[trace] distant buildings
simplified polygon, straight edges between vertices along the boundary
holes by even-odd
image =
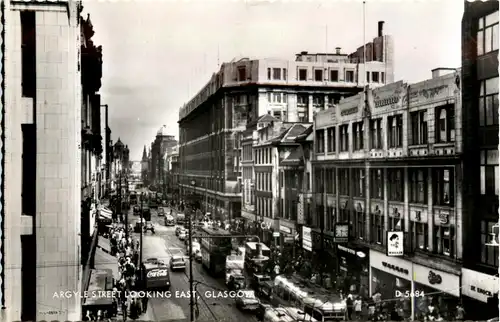
[[[378,37],[355,52],[348,55],[342,53],[339,47],[335,53],[319,54],[299,53],[294,61],[271,59],[252,60],[242,59],[223,64],[221,68],[190,102],[181,108],[179,113],[180,145],[179,151],[181,183],[181,196],[196,196],[205,211],[222,220],[242,216],[255,219],[255,214],[247,209],[241,202],[243,182],[252,179],[252,172],[246,171],[244,176],[240,164],[241,158],[240,133],[246,129],[247,123],[254,121],[264,114],[269,114],[279,121],[291,123],[298,122],[303,123],[312,122],[314,112],[334,105],[342,98],[356,94],[367,84],[379,86],[393,81],[393,44],[391,36],[383,35],[383,22],[379,22]],[[367,55],[362,55],[365,47]]]

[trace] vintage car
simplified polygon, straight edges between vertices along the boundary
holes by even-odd
[[[270,276],[268,275],[258,274],[254,274],[253,277],[251,285],[253,290],[255,291],[258,297],[269,300],[272,295],[273,288],[274,284]]]
[[[230,290],[236,290],[245,289],[246,287],[246,279],[244,275],[242,274],[234,274],[234,273],[230,275],[229,278],[227,285]]]
[[[181,241],[185,241],[187,238],[187,234],[186,230],[182,230],[179,234],[178,237]]]
[[[157,214],[159,216],[165,216],[165,209],[162,207],[158,207]]]
[[[243,311],[254,311],[258,310],[260,305],[260,301],[259,300],[251,290],[243,290],[242,294],[245,296],[239,296],[235,298],[236,306],[239,309]]]
[[[140,206],[138,205],[134,205],[133,209],[133,213],[134,215],[139,216],[140,214]]]
[[[164,222],[165,226],[175,226],[175,221],[174,217],[170,215],[166,215],[164,219]]]
[[[185,270],[186,266],[186,261],[183,256],[179,255],[175,255],[170,258],[170,268],[172,271],[175,270]]]

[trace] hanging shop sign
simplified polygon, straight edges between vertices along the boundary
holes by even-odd
[[[273,232],[273,237],[276,238],[280,237],[280,232]]]
[[[285,234],[291,234],[292,232],[291,228],[281,225],[280,226],[280,232],[284,233]]]
[[[452,274],[434,269],[418,264],[413,263],[413,277],[415,282],[419,283],[451,295],[458,297],[460,296],[460,276]]]
[[[389,256],[403,256],[404,254],[404,233],[401,231],[388,231],[386,241],[387,239],[387,244],[386,255]]]
[[[462,272],[461,276],[462,282],[462,295],[464,295],[482,302],[487,303],[489,297],[495,296],[493,295],[499,292],[500,281],[498,277],[486,274],[468,269],[462,268]]]
[[[334,233],[334,240],[332,240],[336,243],[347,243],[349,238],[349,223],[337,223],[335,224]]]
[[[303,226],[302,229],[302,246],[305,250],[310,251],[312,251],[312,243],[311,228]]]

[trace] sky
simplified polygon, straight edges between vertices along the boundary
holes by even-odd
[[[89,13],[95,32],[93,43],[103,46],[103,77],[100,91],[102,104],[108,104],[112,139],[116,142],[118,137],[129,146],[131,160],[140,160],[144,145],[149,146],[161,126],[166,125],[172,135],[178,136],[178,112],[180,107],[194,96],[208,81],[211,75],[218,70],[218,62],[228,62],[235,57],[295,59],[295,54],[302,51],[315,52],[334,52],[334,47],[341,47],[343,52],[350,53],[363,44],[363,4],[359,1],[290,1],[286,2],[240,1],[213,1],[122,0],[118,1],[84,1],[84,18]],[[430,78],[432,69],[438,67],[460,67],[460,37],[463,0],[403,0],[397,1],[367,0],[365,7],[365,38],[367,42],[377,36],[377,21],[385,21],[384,33],[393,36],[395,51],[395,79],[416,82]]]

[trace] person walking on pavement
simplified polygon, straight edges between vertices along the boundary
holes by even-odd
[[[346,303],[347,307],[347,320],[352,320],[353,306],[353,298],[352,294],[349,294],[347,297]]]
[[[361,321],[362,311],[362,301],[360,296],[356,296],[358,297],[355,299],[353,304],[354,308],[355,315],[355,319],[359,321],[360,319]]]
[[[458,321],[463,321],[465,317],[465,311],[461,303],[459,303],[456,308],[456,318],[454,318]]]
[[[140,313],[146,313],[147,309],[148,302],[148,298],[147,296],[143,296],[141,299],[142,303],[142,312]]]

